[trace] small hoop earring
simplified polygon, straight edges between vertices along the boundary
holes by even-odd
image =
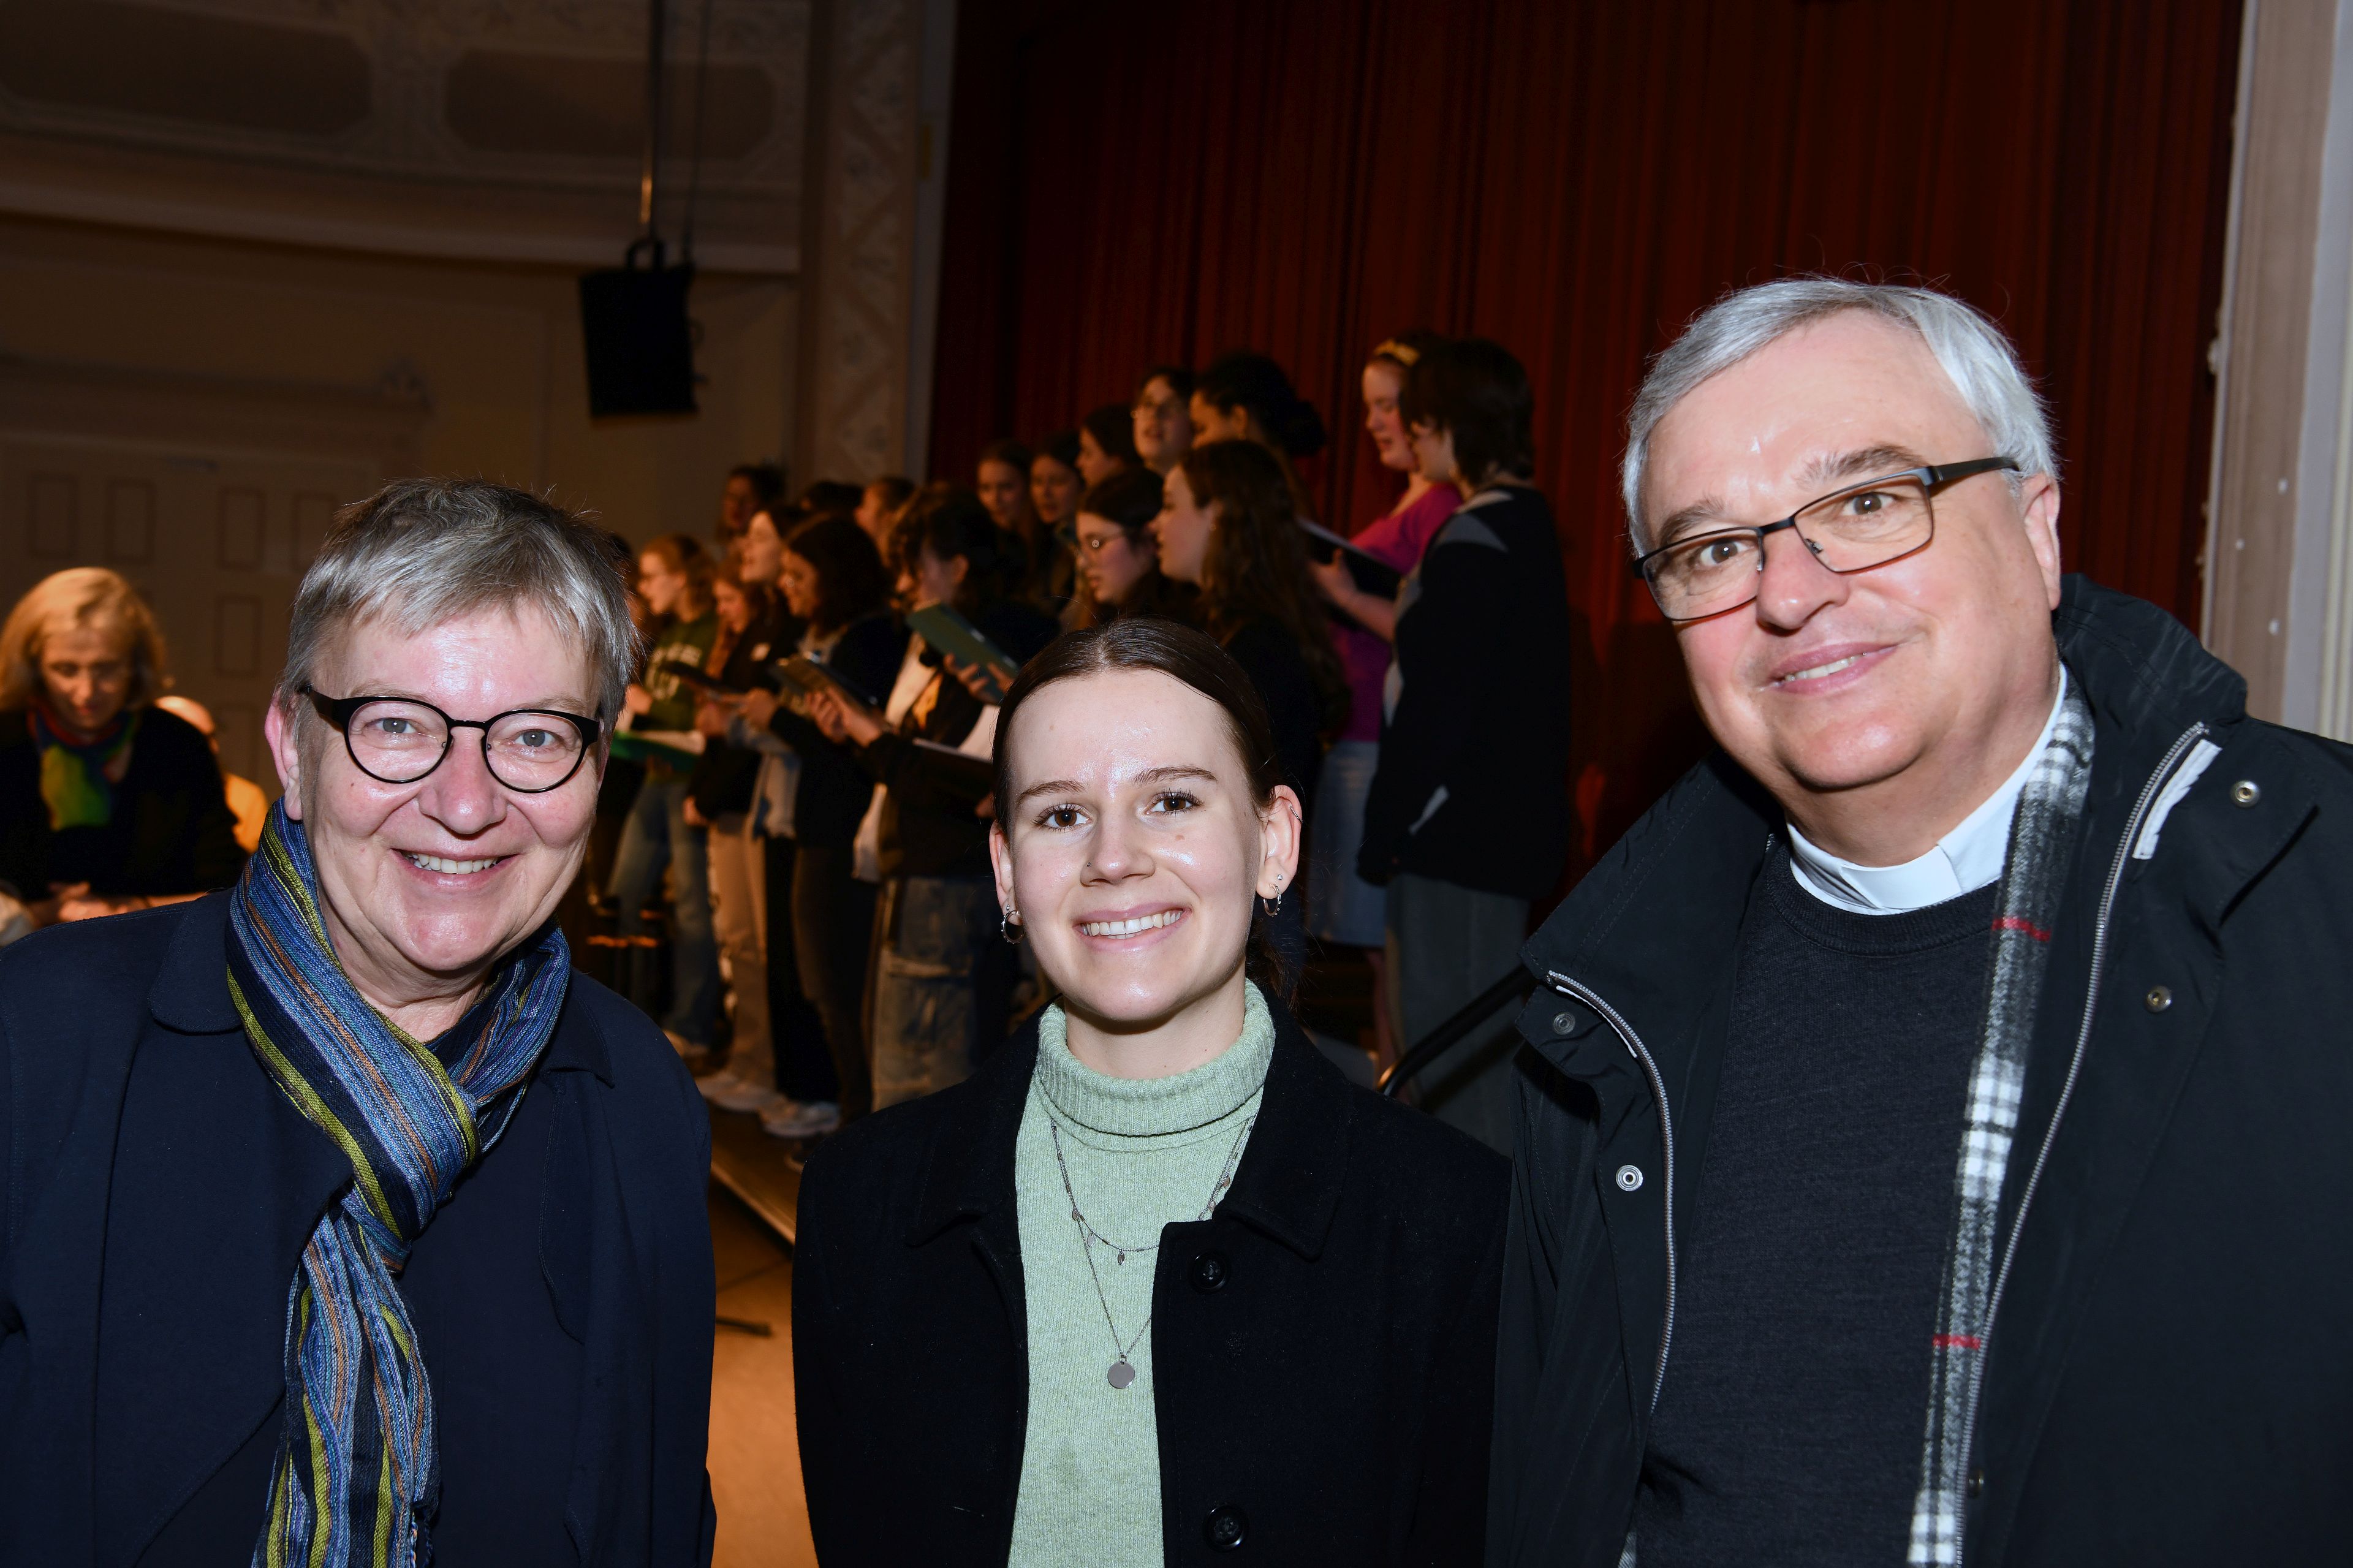
[[[1000,912],[1000,935],[1008,944],[1018,945],[1023,940],[1022,930],[1018,918],[1018,911],[1008,906]]]
[[[1271,900],[1261,895],[1260,900],[1265,915],[1270,919],[1278,915],[1281,910],[1283,894],[1279,889],[1277,894]]]

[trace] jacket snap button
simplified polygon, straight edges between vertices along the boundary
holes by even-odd
[[[2172,996],[2168,987],[2160,984],[2150,988],[2145,998],[2145,1005],[2147,1011],[2153,1014],[2159,1014],[2168,1009],[2172,1003]]]
[[[1552,1020],[1552,1030],[1556,1036],[1565,1037],[1570,1034],[1576,1026],[1577,1021],[1575,1014],[1565,1010],[1556,1015]]]
[[[1640,1189],[1644,1182],[1644,1175],[1638,1166],[1629,1163],[1620,1166],[1615,1173],[1615,1181],[1621,1190],[1630,1194]]]
[[[1204,1522],[1204,1539],[1212,1551],[1229,1551],[1239,1548],[1246,1539],[1248,1525],[1246,1514],[1238,1507],[1222,1506],[1210,1510]]]
[[[1230,1271],[1229,1261],[1222,1253],[1212,1251],[1195,1256],[1191,1265],[1191,1282],[1196,1290],[1204,1294],[1216,1292],[1223,1288],[1229,1279]]]
[[[2253,780],[2242,780],[2234,784],[2231,792],[2231,798],[2234,805],[2242,808],[2253,806],[2260,801],[2262,792],[2259,785]]]
[[[1985,1477],[1982,1468],[1971,1470],[1967,1480],[1967,1495],[1972,1499],[1979,1498],[1984,1491]]]

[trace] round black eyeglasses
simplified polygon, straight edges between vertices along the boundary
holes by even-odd
[[[447,757],[456,729],[480,729],[485,765],[500,784],[517,793],[546,793],[569,781],[604,731],[601,720],[554,710],[516,710],[481,721],[456,720],[431,704],[412,699],[376,697],[330,698],[307,686],[301,689],[321,716],[343,732],[351,759],[363,772],[380,782],[399,784],[417,783],[431,773]]]

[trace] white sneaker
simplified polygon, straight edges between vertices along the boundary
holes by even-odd
[[[781,1103],[762,1113],[762,1130],[769,1136],[783,1139],[805,1139],[825,1136],[838,1130],[840,1121],[839,1106],[834,1102],[797,1102],[780,1098]]]
[[[722,1110],[742,1112],[762,1112],[785,1098],[769,1084],[736,1079],[729,1085],[707,1094],[710,1102]]]
[[[718,1070],[695,1079],[698,1091],[707,1100],[716,1101],[718,1096],[742,1088],[744,1082],[732,1067],[723,1067]]]

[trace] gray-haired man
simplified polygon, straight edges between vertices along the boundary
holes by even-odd
[[[1697,702],[1723,752],[1665,796],[1529,943],[1513,1248],[1506,1264],[1489,1558],[1496,1563],[2189,1563],[2341,1560],[2353,1538],[2352,1226],[2353,1048],[2353,751],[2246,718],[2243,682],[2158,609],[2060,574],[2056,470],[2041,407],[2000,331],[1963,304],[1927,291],[1809,279],[1762,285],[1720,300],[1655,363],[1634,412],[1623,479],[1640,567],[1677,632]]]

